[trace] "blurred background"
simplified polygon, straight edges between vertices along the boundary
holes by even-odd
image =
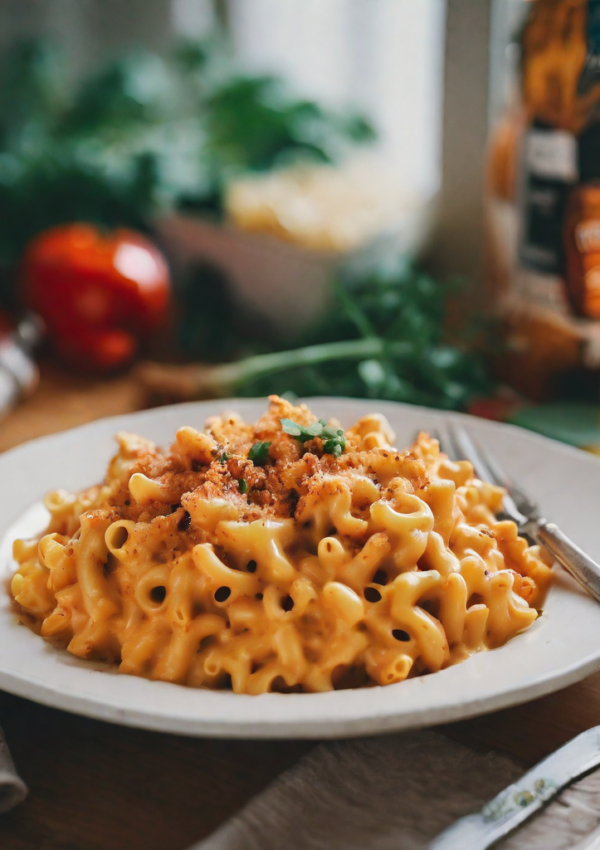
[[[600,115],[600,2],[594,0],[131,0],[0,0],[0,396],[6,417],[0,426],[0,447],[97,417],[170,401],[232,395],[345,395],[428,405],[512,421],[593,450],[600,444],[599,390],[600,342]]]

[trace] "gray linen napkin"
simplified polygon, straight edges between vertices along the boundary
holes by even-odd
[[[0,815],[17,805],[24,800],[27,795],[28,791],[27,787],[18,775],[13,762],[1,728],[0,729]]]
[[[481,754],[461,745],[434,731],[420,731],[391,736],[326,743],[318,746],[206,840],[189,850],[308,850],[424,850],[435,836],[458,818],[479,807],[524,773],[524,767],[511,758],[495,753]],[[565,850],[600,825],[600,773],[591,775],[563,793],[555,804],[500,845],[503,850]]]
[[[193,850],[317,850],[423,850],[434,836],[459,817],[478,807],[513,781],[523,772],[523,767],[505,756],[476,753],[434,731],[419,731],[400,735],[326,743],[317,747],[252,801],[238,814]]]

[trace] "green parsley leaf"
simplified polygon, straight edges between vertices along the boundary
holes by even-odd
[[[323,420],[319,420],[305,427],[298,424],[288,419],[281,419],[282,430],[300,441],[305,442],[321,436],[325,424]]]
[[[239,489],[240,493],[244,495],[248,492],[248,486],[247,482],[243,479],[239,479],[238,482]]]
[[[283,431],[303,442],[319,437],[323,440],[323,453],[330,454],[339,457],[345,448],[346,442],[344,431],[329,425],[323,420],[319,420],[306,427],[299,425],[288,419],[282,419],[281,422]]]
[[[341,436],[345,436],[343,430],[336,428],[332,426],[327,426],[323,428],[321,435],[323,439],[336,439]]]
[[[230,459],[231,455],[226,452],[223,452],[219,458],[220,462],[225,465],[226,461]]]
[[[346,441],[344,433],[342,430],[337,430],[336,435],[325,440],[323,446],[323,452],[327,454],[331,454],[338,458],[344,450],[346,445]]]
[[[300,425],[296,424],[291,420],[285,418],[280,420],[281,422],[282,430],[286,433],[292,436],[297,438],[301,438],[302,432],[303,430]]]
[[[269,447],[271,446],[271,441],[263,441],[261,442],[257,442],[253,444],[248,453],[248,459],[252,461],[255,464],[259,465],[265,462],[268,458]]]

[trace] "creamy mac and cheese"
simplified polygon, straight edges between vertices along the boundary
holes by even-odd
[[[232,688],[236,693],[313,692],[375,684],[385,685],[444,668],[479,651],[497,647],[533,624],[552,576],[547,555],[518,536],[514,523],[495,519],[501,508],[502,490],[475,478],[469,462],[451,463],[432,438],[422,433],[409,452],[394,449],[395,435],[382,415],[367,415],[344,433],[337,423],[317,421],[309,409],[272,396],[268,412],[253,426],[232,413],[209,419],[204,433],[182,426],[169,452],[138,436],[122,432],[104,483],[76,495],[57,489],[44,499],[52,520],[42,539],[15,541],[13,554],[20,565],[12,580],[11,591],[24,623],[79,657],[118,663],[121,672],[197,687]]]

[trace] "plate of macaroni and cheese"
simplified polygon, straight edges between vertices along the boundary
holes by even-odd
[[[451,414],[393,403],[321,398],[295,404],[275,396],[267,400],[212,401],[175,406],[109,419],[26,444],[0,456],[1,547],[0,688],[50,705],[110,721],[184,734],[247,737],[325,737],[382,732],[449,721],[505,707],[569,685],[600,667],[600,609],[539,547],[518,536],[516,525],[501,518],[502,490],[476,478],[469,462],[449,459],[432,436]],[[600,466],[598,459],[514,427],[471,419],[469,424],[551,516],[594,557],[600,558],[600,538],[595,532]]]

